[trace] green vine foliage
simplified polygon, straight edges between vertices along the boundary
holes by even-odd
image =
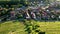
[[[37,23],[36,21],[32,20],[28,21],[25,21],[25,25],[26,25],[25,31],[29,32],[27,33],[30,34],[38,34],[42,31],[40,31],[40,27]]]

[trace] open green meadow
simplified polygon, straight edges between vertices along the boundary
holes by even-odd
[[[60,22],[56,21],[57,22],[41,22],[39,23],[40,27],[40,30],[45,32],[47,34],[60,34]]]
[[[24,31],[25,29],[24,30],[25,26],[21,23],[19,22],[7,21],[9,22],[0,23],[0,34],[26,34],[28,33]]]
[[[0,34],[28,34],[25,30],[25,24],[24,26],[23,22],[21,22],[15,21],[17,22],[10,21],[6,21],[8,22],[0,23]],[[45,32],[45,34],[60,34],[60,22],[59,21],[53,22],[41,22],[37,21],[33,21],[31,22],[36,22],[36,24],[40,26],[39,29],[43,32]],[[36,34],[35,32],[34,34]],[[31,32],[31,34],[32,34],[32,33]]]

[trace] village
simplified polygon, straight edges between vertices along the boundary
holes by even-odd
[[[60,2],[54,2],[46,5],[45,2],[44,4],[42,0],[39,4],[38,1],[36,6],[34,2],[33,4],[32,1],[30,5],[26,7],[24,6],[20,7],[16,7],[18,5],[12,5],[15,6],[15,8],[3,8],[3,6],[0,6],[0,21],[15,20],[18,19],[19,20],[23,20],[21,19],[25,20],[23,19],[29,19],[30,20],[31,19],[41,21],[41,20],[44,21],[44,20],[47,21],[52,21],[52,20],[56,21],[54,20],[59,21],[60,19],[60,8],[57,7],[60,5]],[[9,7],[9,5],[5,5],[8,7]]]

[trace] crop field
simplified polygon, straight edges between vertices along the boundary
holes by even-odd
[[[25,30],[25,26],[22,22],[18,22],[17,20],[17,22],[9,21],[8,22],[0,23],[0,34],[27,34],[27,32]],[[37,24],[41,27],[38,28],[43,32],[45,32],[45,34],[60,34],[60,22],[59,21],[51,22],[41,22],[37,21],[36,24]],[[32,20],[32,22],[33,22],[33,21]]]

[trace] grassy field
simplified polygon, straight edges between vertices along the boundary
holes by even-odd
[[[24,30],[25,26],[24,24],[17,21],[18,22],[9,21],[8,22],[0,23],[0,34],[27,34],[27,32],[25,32],[25,28]],[[46,33],[47,34],[60,34],[60,22],[56,21],[57,22],[41,22],[37,21],[36,23],[40,26],[40,29],[41,31]]]
[[[60,22],[56,21],[57,22],[41,22],[37,25],[40,25],[40,30],[45,32],[47,34],[60,34]]]
[[[8,21],[8,22],[1,23],[0,26],[0,34],[27,34],[27,31],[26,33],[24,28],[25,28],[24,24],[23,24],[19,22]]]

